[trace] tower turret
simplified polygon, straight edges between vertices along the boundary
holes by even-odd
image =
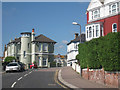
[[[26,63],[26,65],[28,69],[28,64],[30,64],[31,63],[30,58],[30,51],[31,47],[30,49],[31,45],[30,42],[31,44],[31,32],[24,32],[22,33],[21,34],[21,63],[22,61],[25,65]]]

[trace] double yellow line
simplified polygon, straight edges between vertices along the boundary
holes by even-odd
[[[56,70],[54,77],[55,82],[61,86],[62,87],[68,90],[71,90],[69,88],[63,85],[59,82],[57,78],[58,74],[58,70]]]

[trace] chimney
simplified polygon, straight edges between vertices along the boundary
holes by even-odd
[[[34,32],[34,28],[33,27],[32,32]]]
[[[32,41],[35,39],[35,31],[33,27],[32,32],[32,39],[31,37]]]
[[[75,40],[77,38],[79,34],[77,33],[75,33]]]

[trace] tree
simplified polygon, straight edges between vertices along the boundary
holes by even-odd
[[[9,63],[13,61],[14,59],[16,62],[16,58],[12,56],[9,56],[5,58],[4,62]]]

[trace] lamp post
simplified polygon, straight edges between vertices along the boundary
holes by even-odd
[[[73,25],[79,25],[80,27],[80,44],[81,42],[81,25],[76,22],[72,22]]]
[[[79,25],[80,27],[80,44],[81,42],[81,25],[76,22],[72,22],[73,25]],[[82,76],[82,69],[80,67],[80,76]],[[78,61],[78,63],[79,63],[79,62]]]

